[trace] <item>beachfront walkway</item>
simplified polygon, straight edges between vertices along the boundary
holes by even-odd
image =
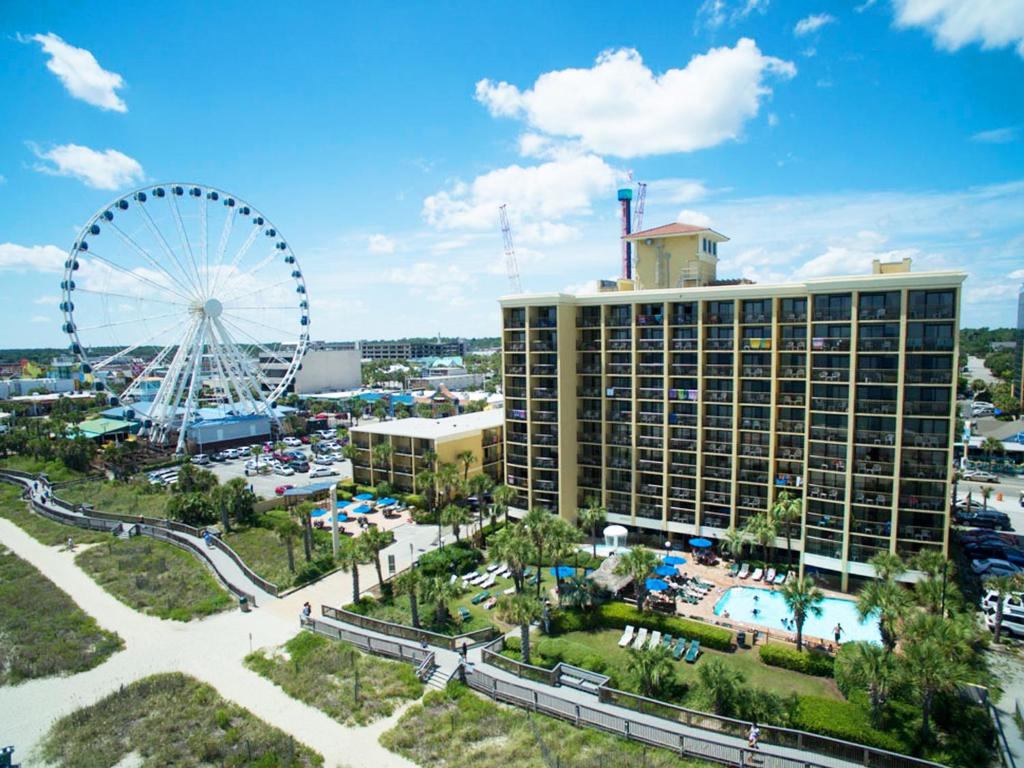
[[[74,563],[74,555],[42,544],[8,521],[0,518],[0,542],[42,572],[105,628],[119,633],[127,646],[95,669],[67,677],[44,678],[1,689],[0,714],[4,738],[17,743],[19,756],[28,767],[30,754],[55,719],[94,702],[123,685],[154,673],[176,671],[189,674],[213,686],[222,695],[324,755],[326,766],[390,768],[412,768],[412,763],[380,746],[377,739],[402,713],[364,728],[343,726],[318,710],[290,697],[274,684],[241,666],[244,656],[257,647],[280,645],[297,633],[302,602],[312,598],[313,591],[330,591],[332,600],[350,601],[348,574],[337,574],[284,600],[272,599],[250,613],[232,611],[189,623],[161,620],[132,610],[101,588]],[[367,585],[375,582],[372,565],[361,572]]]

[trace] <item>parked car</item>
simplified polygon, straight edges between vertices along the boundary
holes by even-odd
[[[289,466],[281,464],[275,467],[274,470],[275,474],[286,476],[291,476],[295,474],[295,470]]]
[[[227,461],[229,457],[223,452],[214,452],[210,457],[212,461],[217,462],[223,462]]]
[[[299,439],[302,444],[306,444],[310,443],[310,438],[308,435],[304,435],[299,437]]]
[[[294,485],[290,484],[284,484],[276,487],[275,490],[275,494],[279,496],[283,496],[286,491],[295,487]]]
[[[297,438],[289,436],[284,438],[282,442],[286,445],[292,447],[299,446],[303,443]]]
[[[974,499],[969,500],[966,497],[955,502],[955,509],[962,510],[980,511],[984,509],[984,504],[981,502]]]
[[[980,470],[965,470],[960,476],[962,480],[985,483],[997,483],[1001,480],[999,476],[991,472]]]
[[[313,463],[323,467],[328,467],[332,465],[335,461],[329,456],[321,456],[313,460]]]
[[[310,471],[310,466],[308,462],[304,460],[297,460],[289,463],[288,466],[296,472],[305,473]]]
[[[312,469],[309,474],[309,478],[319,478],[339,475],[337,471],[331,467],[327,466],[319,466]]]
[[[1009,634],[1019,637],[1024,637],[1024,613],[1020,610],[1007,610],[1004,606],[1004,611],[1002,619],[1001,630],[1001,634]],[[994,607],[992,612],[985,615],[985,625],[988,630],[994,632],[996,623],[996,617]]]
[[[957,524],[961,525],[987,529],[1009,531],[1013,530],[1008,514],[990,509],[986,511],[974,512],[958,512],[954,514],[954,520]]]
[[[335,430],[327,429],[322,429],[315,432],[319,437],[324,440],[330,440],[336,438],[336,434]]]
[[[994,558],[988,558],[988,559],[972,560],[971,565],[972,571],[979,575],[991,576],[1010,575],[1014,575],[1021,572],[1021,569],[1005,560]]]
[[[987,590],[980,601],[981,608],[985,611],[994,610],[998,600],[998,593],[994,590]],[[1014,592],[1004,597],[1004,602],[1017,606],[1024,606],[1024,592]]]
[[[196,455],[191,458],[191,463],[197,465],[204,466],[210,464],[210,457],[206,454],[201,453]]]

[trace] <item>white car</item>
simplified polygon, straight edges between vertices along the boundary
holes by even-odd
[[[285,437],[282,442],[286,445],[290,447],[294,447],[301,446],[302,442],[298,438],[292,437]]]
[[[314,459],[314,463],[321,466],[328,467],[334,463],[334,459],[329,456],[321,456],[321,457]]]
[[[290,467],[286,465],[278,464],[274,469],[275,474],[286,476],[291,476],[295,474],[295,471]]]
[[[973,572],[980,575],[992,576],[1013,575],[1020,573],[1021,569],[1007,561],[1001,559],[991,558],[989,559],[972,560],[971,567]]]
[[[320,437],[325,440],[331,440],[337,437],[335,430],[328,429],[319,430],[316,434]]]
[[[323,466],[318,466],[309,473],[309,478],[317,478],[335,476],[339,473],[331,467]]]

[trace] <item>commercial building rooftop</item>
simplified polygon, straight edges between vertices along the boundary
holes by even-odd
[[[504,424],[504,411],[500,409],[492,409],[475,413],[437,419],[421,418],[410,418],[367,424],[354,427],[352,431],[436,440],[458,437],[469,432],[500,427]]]

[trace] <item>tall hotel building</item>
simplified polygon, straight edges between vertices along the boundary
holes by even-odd
[[[708,228],[672,224],[628,235],[635,252],[636,278],[603,283],[598,293],[575,295],[558,293],[510,295],[501,299],[507,482],[518,491],[517,509],[541,506],[570,519],[591,499],[601,500],[612,521],[652,534],[720,536],[769,508],[782,490],[803,498],[803,521],[793,529],[793,547],[803,552],[802,564],[827,572],[845,589],[851,577],[872,577],[868,559],[880,551],[909,556],[926,547],[947,552],[955,401],[961,272],[910,272],[910,262],[873,265],[873,274],[766,285],[717,278],[717,248],[728,239]]]

